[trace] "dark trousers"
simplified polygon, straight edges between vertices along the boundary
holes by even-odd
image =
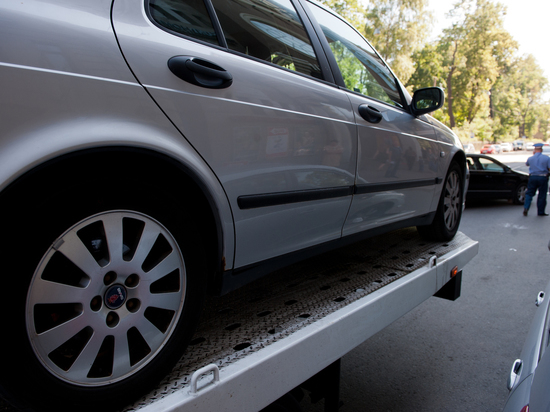
[[[548,176],[537,176],[533,175],[529,177],[527,189],[525,199],[524,208],[528,210],[530,207],[533,198],[538,189],[537,205],[538,213],[540,215],[544,214],[547,202],[548,180]]]

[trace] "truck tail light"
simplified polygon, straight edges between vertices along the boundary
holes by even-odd
[[[451,271],[451,278],[452,278],[457,275],[458,271],[458,266],[455,266]]]

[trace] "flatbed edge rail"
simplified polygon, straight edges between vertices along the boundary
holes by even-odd
[[[449,281],[451,270],[456,267],[460,274],[465,265],[478,254],[478,243],[459,232],[455,238],[453,246],[440,256],[433,252],[433,256],[420,267],[390,283],[304,326],[288,335],[219,368],[214,363],[193,377],[195,385],[188,385],[156,399],[148,404],[142,404],[138,409],[143,412],[204,411],[222,411],[257,412],[336,361],[363,342],[401,317],[432,296]]]

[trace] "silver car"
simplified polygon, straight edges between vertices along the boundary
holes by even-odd
[[[537,309],[519,359],[514,362],[509,375],[507,385],[510,393],[505,406],[503,412],[522,412],[537,411],[546,412],[550,411],[550,395],[548,391],[548,383],[550,379],[550,353],[548,349],[550,334],[550,318],[549,314],[550,306],[550,282],[543,291],[539,292],[536,299]]]
[[[191,337],[206,293],[223,294],[285,265],[342,244],[401,227],[414,226],[427,238],[447,240],[456,234],[461,217],[467,171],[464,152],[455,134],[427,114],[443,106],[444,95],[440,88],[419,89],[412,97],[368,42],[346,22],[321,5],[305,0],[3,0],[0,4],[0,205],[3,218],[1,244],[3,297],[0,308],[4,316],[0,392],[22,406],[77,410],[121,407],[161,379],[181,355]],[[25,359],[24,367],[7,367],[11,358]]]

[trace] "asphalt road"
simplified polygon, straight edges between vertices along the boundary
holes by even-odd
[[[547,247],[550,236],[550,217],[523,216],[521,207],[503,200],[466,205],[460,230],[471,238],[479,242],[479,253],[466,267],[464,271],[461,297],[455,303],[433,297],[355,349],[342,359],[341,382],[341,398],[344,403],[339,411],[347,412],[490,411],[501,411],[507,396],[506,381],[512,362],[518,357],[535,310],[535,296],[546,284],[549,278],[550,254]],[[529,152],[521,152],[496,156],[500,160],[521,170],[526,170],[524,164]],[[305,412],[319,412],[324,410],[322,401],[314,405],[307,404],[307,396],[301,404]],[[13,410],[0,401],[0,412]]]
[[[507,397],[506,381],[512,364],[519,354],[536,308],[534,303],[537,293],[546,286],[550,273],[550,253],[547,246],[550,238],[550,217],[522,216],[522,208],[504,200],[466,205],[460,230],[471,238],[479,242],[479,253],[464,269],[461,298],[454,302],[431,298],[345,356],[342,361],[341,388],[342,412],[368,411],[373,412],[498,411],[502,409]],[[501,161],[526,172],[525,160],[531,153],[520,152],[496,156]],[[305,406],[306,411],[322,411],[322,401],[314,406]]]

